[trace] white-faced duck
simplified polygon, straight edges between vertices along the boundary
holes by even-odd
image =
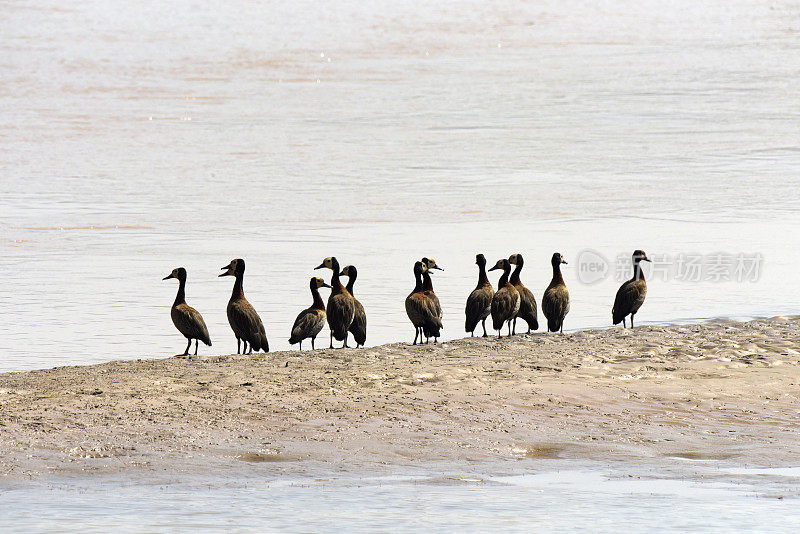
[[[323,279],[318,277],[312,277],[309,284],[313,300],[312,305],[298,314],[293,325],[289,341],[290,345],[299,343],[302,351],[302,341],[311,337],[312,351],[315,347],[314,346],[315,339],[324,326],[326,321],[326,315],[325,304],[320,295],[319,288],[325,287],[330,288],[331,286],[325,283]]]
[[[633,328],[634,322],[634,316],[638,311],[642,305],[645,299],[647,291],[647,285],[640,264],[641,261],[651,261],[642,250],[635,250],[632,255],[633,269],[633,278],[622,284],[617,293],[612,310],[613,325],[619,324],[621,321],[626,328],[626,317],[630,315],[631,328]]]
[[[198,341],[203,341],[208,347],[212,345],[206,325],[201,315],[198,311],[187,304],[185,300],[185,288],[187,273],[183,266],[173,270],[170,275],[166,276],[163,280],[175,278],[179,280],[179,288],[174,302],[171,309],[171,317],[174,324],[178,331],[186,337],[188,342],[185,352],[180,356],[188,356],[192,340],[195,339],[195,355],[197,355],[198,345]]]
[[[499,259],[491,270],[503,269],[503,273],[498,283],[498,290],[494,295],[491,302],[491,314],[494,329],[498,331],[498,338],[501,337],[500,331],[504,323],[508,322],[508,334],[511,335],[511,323],[516,316],[520,308],[520,296],[518,290],[509,282],[509,276],[511,269],[508,259]]]
[[[465,327],[465,331],[473,335],[478,323],[481,322],[483,326],[483,337],[487,337],[485,322],[491,311],[491,307],[492,299],[495,293],[493,288],[488,278],[486,270],[486,260],[483,254],[476,254],[476,264],[478,267],[478,280],[476,288],[469,294],[466,304],[465,312],[466,316]]]
[[[367,319],[363,305],[355,298],[354,291],[354,284],[358,276],[357,269],[351,265],[347,265],[341,271],[341,275],[348,276],[348,281],[346,288],[353,297],[355,308],[353,321],[349,329],[356,342],[356,346],[363,346],[366,340],[367,324]]]
[[[415,337],[413,343],[416,346],[418,337],[421,342],[424,334],[430,337],[439,337],[442,326],[441,322],[432,304],[430,299],[426,297],[424,293],[422,276],[426,268],[422,262],[419,261],[414,264],[415,287],[405,300],[405,306],[407,314],[412,323],[415,328]]]
[[[553,273],[553,277],[542,298],[542,310],[548,324],[548,330],[552,332],[563,331],[563,325],[564,319],[570,308],[570,304],[569,293],[563,279],[560,266],[562,264],[568,264],[560,253],[557,252],[552,255],[551,262]]]
[[[331,287],[331,293],[327,305],[326,311],[328,324],[331,331],[331,337],[330,348],[333,348],[333,339],[344,342],[342,348],[346,348],[349,329],[353,321],[355,312],[355,302],[353,297],[342,284],[340,280],[340,267],[336,257],[328,257],[318,266],[315,269],[327,268],[332,270]]]
[[[221,268],[226,271],[218,276],[235,276],[235,281],[231,297],[227,306],[227,316],[231,327],[237,339],[237,353],[251,354],[251,350],[269,352],[269,345],[263,324],[259,316],[253,307],[244,296],[243,287],[243,277],[245,270],[245,263],[243,259],[234,259],[226,266]],[[240,352],[240,345],[243,340],[244,348]],[[248,342],[250,346],[248,351]]]
[[[512,333],[515,333],[516,322],[518,317],[525,320],[528,325],[528,333],[538,329],[537,304],[533,293],[520,281],[520,273],[524,264],[524,260],[522,254],[512,254],[509,258],[509,263],[516,266],[510,277],[510,283],[516,288],[520,295],[520,308],[518,313],[513,322],[513,328]]]
[[[431,275],[431,270],[444,270],[437,265],[435,260],[431,258],[423,257],[421,261],[423,265],[423,293],[439,320],[440,325],[442,324],[443,312],[439,299],[434,291]],[[443,326],[440,326],[434,329],[428,328],[422,328],[425,335],[427,344],[429,338],[433,337],[435,342],[437,341]]]

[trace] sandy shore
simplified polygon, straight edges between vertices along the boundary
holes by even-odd
[[[725,321],[696,325],[599,330],[560,335],[540,333],[499,340],[475,338],[417,347],[404,343],[361,349],[125,361],[0,375],[0,474],[9,477],[78,472],[114,472],[138,469],[166,472],[240,469],[255,462],[279,462],[280,469],[307,470],[318,461],[344,469],[434,461],[479,462],[513,458],[573,458],[627,460],[660,458],[734,459],[757,465],[796,465],[800,458],[800,318],[783,317],[742,323]]]

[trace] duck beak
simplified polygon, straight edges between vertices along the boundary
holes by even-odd
[[[324,263],[314,268],[314,270],[315,270],[323,268],[325,268],[325,267]]]
[[[328,284],[323,282],[322,286],[320,287],[326,288],[330,288],[332,287]]]
[[[163,278],[162,280],[167,280],[175,277],[174,276],[171,272],[171,274]]]
[[[438,270],[443,271],[445,270],[437,266],[433,266],[433,267],[430,268],[432,269],[434,269]]]
[[[219,275],[219,277],[227,276],[231,275],[231,270],[230,272],[231,267],[232,266],[228,265],[220,269],[227,270],[227,271]]]
[[[568,264],[568,262],[562,259],[561,262],[563,264]]]
[[[496,265],[487,270],[490,271],[491,271],[499,269],[499,268],[501,268]]]
[[[645,257],[641,259],[644,261],[651,262],[651,260],[649,258]]]

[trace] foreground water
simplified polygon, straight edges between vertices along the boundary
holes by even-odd
[[[137,532],[169,529],[227,531],[360,532],[381,531],[404,532],[434,529],[440,531],[485,531],[490,524],[505,531],[594,532],[617,532],[621,524],[632,532],[740,531],[793,532],[800,517],[796,502],[799,474],[797,469],[748,469],[725,467],[701,461],[659,469],[641,466],[624,468],[559,460],[513,468],[515,474],[483,472],[473,467],[460,472],[439,468],[408,468],[390,474],[363,476],[333,473],[303,478],[275,475],[272,468],[254,468],[252,475],[221,480],[186,477],[182,480],[154,477],[150,480],[72,479],[0,487],[0,523],[12,530],[24,528],[41,532],[76,530],[84,532]]]

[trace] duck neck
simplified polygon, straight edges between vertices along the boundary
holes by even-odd
[[[505,267],[503,273],[497,285],[501,288],[508,284],[509,280],[510,267]]]
[[[479,264],[479,271],[478,282],[477,287],[479,288],[489,284],[489,281],[485,266],[485,264]]]
[[[563,277],[561,272],[560,263],[556,263],[552,265],[553,269],[553,276],[552,280],[551,285],[565,285]]]
[[[173,306],[177,306],[177,305],[185,303],[185,287],[186,279],[179,279],[179,286]]]
[[[423,281],[423,285],[422,289],[425,291],[433,291],[433,287],[432,280],[430,275],[426,270],[422,275]]]
[[[243,274],[235,274],[235,281],[232,292],[231,299],[232,300],[244,298],[243,287]]]
[[[348,279],[348,282],[346,286],[347,291],[352,295],[354,294],[353,289],[354,291],[354,286],[357,276],[351,269]]]
[[[340,278],[340,268],[338,262],[334,262],[332,266],[332,272],[333,272],[331,280],[332,292],[333,294],[340,293],[347,289],[342,285]]]
[[[523,267],[523,263],[521,259],[518,259],[518,262],[510,278],[510,282],[514,285],[518,284],[520,281],[520,273]]]
[[[638,262],[634,262],[633,275],[633,279],[634,281],[638,280],[645,281],[645,278],[641,267],[640,262],[636,261]]]
[[[422,277],[421,273],[415,272],[415,286],[414,291],[415,293],[422,292],[423,290],[423,286]]]
[[[325,304],[315,283],[311,288],[312,298],[313,296],[313,301],[312,308],[323,310],[325,309]]]

